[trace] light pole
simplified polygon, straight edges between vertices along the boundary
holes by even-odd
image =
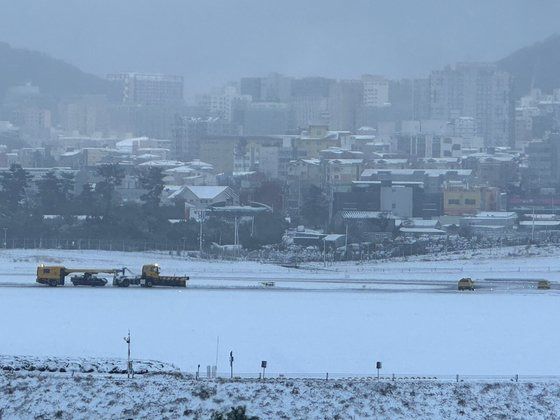
[[[327,237],[323,238],[324,248],[323,246],[324,267],[326,267],[326,238]]]
[[[198,211],[199,219],[199,223],[200,227],[199,232],[199,251],[200,255],[202,255],[203,243],[203,224],[205,217],[205,210],[200,210]]]
[[[348,257],[348,248],[347,250],[348,244],[348,222],[346,223],[345,232],[345,261]]]
[[[7,233],[8,229],[7,227],[3,227],[4,233],[4,237],[3,246],[6,250],[7,248]]]
[[[132,372],[131,353],[131,349],[130,345],[131,341],[130,335],[130,331],[128,331],[128,336],[124,337],[124,341],[127,343],[128,349],[127,371],[127,378],[130,378]]]
[[[183,253],[185,253],[186,249],[186,244],[187,236],[185,236],[181,238],[183,241]]]

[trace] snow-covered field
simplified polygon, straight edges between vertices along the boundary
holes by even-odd
[[[558,285],[547,291],[534,289],[535,281],[486,283],[484,279],[547,279],[560,282],[560,251],[556,248],[535,248],[527,250],[523,247],[470,255],[451,255],[436,261],[409,260],[380,263],[342,263],[335,265],[310,264],[300,270],[252,262],[229,262],[188,260],[167,254],[48,250],[0,250],[0,318],[0,354],[15,355],[83,357],[127,357],[123,336],[131,329],[133,358],[163,360],[189,372],[215,364],[217,352],[218,371],[229,372],[229,351],[235,352],[235,372],[252,374],[259,372],[261,360],[268,360],[269,374],[353,374],[374,372],[377,359],[383,362],[383,372],[409,374],[560,375],[560,337],[555,330],[554,321],[560,314]],[[142,264],[159,261],[163,274],[188,274],[191,278],[188,289],[94,288],[49,288],[35,285],[35,270],[38,263],[115,268],[125,266],[139,273]],[[473,293],[455,291],[456,281],[463,276],[473,277],[481,287]],[[260,281],[275,280],[274,288],[263,288]]]
[[[345,419],[386,418],[413,419],[458,418],[479,419],[514,418],[555,419],[560,415],[560,384],[538,382],[508,383],[482,382],[456,383],[432,381],[413,381],[335,380],[237,380],[197,381],[179,374],[170,375],[162,374],[146,375],[132,379],[79,374],[75,376],[35,373],[0,374],[0,415],[4,418],[170,418],[209,419],[214,412],[229,411],[231,407],[245,406],[248,415],[266,419]]]

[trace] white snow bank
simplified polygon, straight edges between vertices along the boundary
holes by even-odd
[[[247,413],[264,419],[387,418],[463,418],[476,419],[499,418],[557,418],[560,413],[560,385],[556,383],[499,383],[385,382],[350,380],[285,380],[195,381],[179,374],[144,376],[130,380],[107,377],[78,375],[73,377],[49,374],[0,374],[0,414],[6,418],[173,418],[210,418],[213,413],[227,411],[234,406],[246,406]]]

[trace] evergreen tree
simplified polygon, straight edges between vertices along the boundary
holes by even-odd
[[[29,185],[32,176],[20,166],[16,164],[12,164],[9,170],[0,173],[0,211],[6,214],[11,214],[23,208],[23,203],[26,196],[26,189]]]
[[[77,198],[78,210],[81,214],[91,215],[96,213],[98,206],[97,198],[91,184],[84,184],[80,193]]]
[[[37,182],[39,202],[39,209],[41,213],[46,214],[50,213],[55,214],[68,214],[72,207],[72,192],[74,185],[74,178],[72,174],[62,173],[59,178],[53,171],[49,171]]]
[[[159,208],[162,193],[164,188],[163,175],[161,168],[155,167],[151,167],[148,172],[139,177],[140,186],[147,191],[140,197],[144,204],[145,209],[153,213]]]
[[[97,174],[103,179],[98,182],[97,181],[95,190],[100,196],[106,213],[109,213],[115,201],[115,190],[117,186],[121,185],[125,175],[124,169],[117,164],[103,164],[97,168]]]

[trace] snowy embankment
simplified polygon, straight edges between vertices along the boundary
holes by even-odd
[[[145,375],[131,379],[94,375],[59,375],[48,373],[0,373],[0,418],[176,418],[181,417],[207,419],[215,412],[224,412],[235,406],[246,406],[247,414],[267,419],[403,418],[463,418],[476,419],[499,418],[557,418],[560,414],[560,384],[556,382],[526,382],[514,383],[476,382],[460,383],[429,381],[418,382],[361,380],[310,380],[296,379],[238,380],[197,380],[179,373],[170,374],[162,373]]]
[[[43,357],[19,356],[4,356],[0,355],[0,371],[7,372],[39,372],[62,373],[85,373],[108,374],[125,374],[127,371],[126,360],[106,358],[77,358]],[[139,374],[167,372],[166,373],[180,371],[175,366],[157,361],[147,360],[138,360],[134,362],[134,371]]]

